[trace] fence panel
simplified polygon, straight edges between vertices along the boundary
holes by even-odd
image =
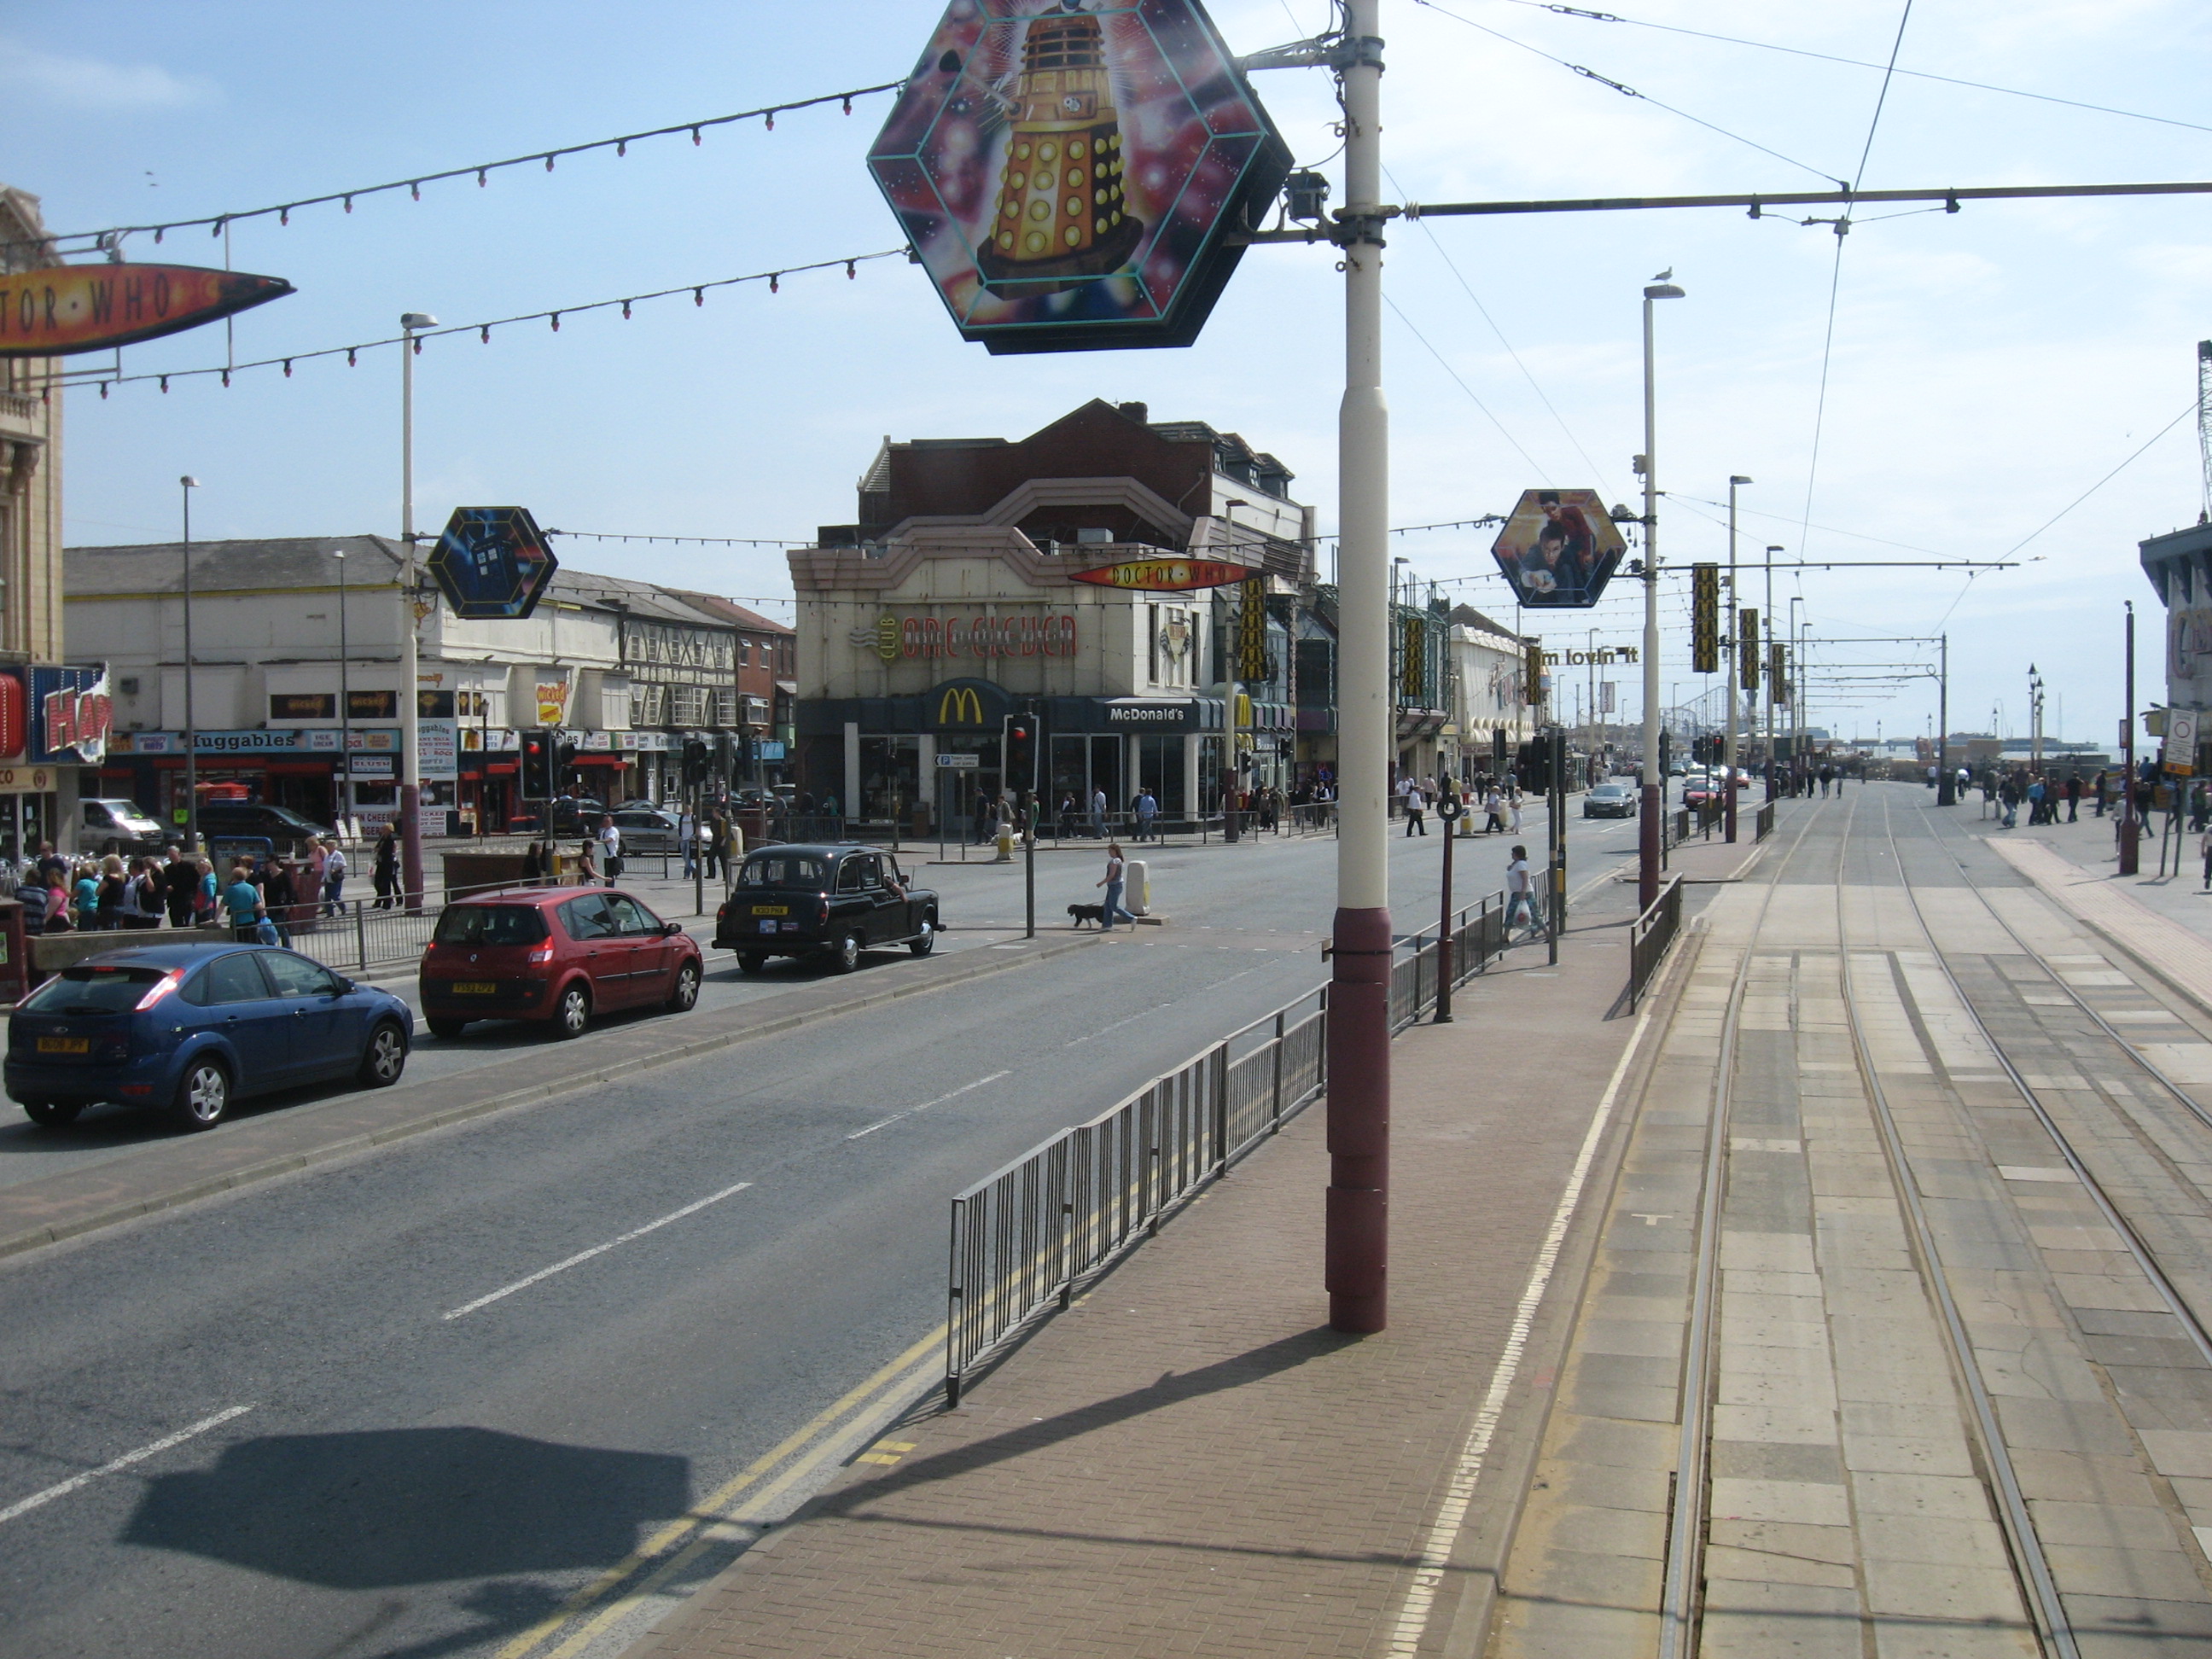
[[[1769,801],[1760,806],[1757,815],[1755,841],[1763,841],[1772,833],[1775,823],[1775,803]]]
[[[1682,878],[1670,878],[1650,906],[1638,917],[1632,932],[1632,963],[1628,990],[1632,1009],[1637,1006],[1658,964],[1680,929]]]

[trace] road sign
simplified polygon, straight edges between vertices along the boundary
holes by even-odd
[[[1594,489],[1526,489],[1492,547],[1501,571],[1515,587],[1520,604],[1533,608],[1589,608],[1596,605],[1626,546],[1620,532]]]
[[[979,769],[981,756],[971,752],[947,752],[936,755],[936,766],[942,769]]]
[[[1093,585],[1126,590],[1174,592],[1225,586],[1261,576],[1265,573],[1258,567],[1215,561],[1188,559],[1158,559],[1126,562],[1067,573],[1073,580]]]
[[[291,294],[293,286],[284,279],[197,267],[102,263],[45,268],[0,276],[0,358],[47,356],[107,349],[190,329]]]
[[[1261,218],[1289,174],[1291,154],[1198,0],[1146,0],[1090,10],[1066,0],[952,0],[869,154],[869,168],[964,337],[999,354],[1191,344],[1242,254],[1225,233]]]
[[[2198,739],[2198,714],[2194,709],[2173,708],[2167,711],[2166,729],[2165,738],[2165,771],[2171,775],[2191,775],[2194,771]]]
[[[520,507],[457,507],[427,562],[427,568],[457,616],[465,619],[520,620],[528,617],[552,579],[558,564],[528,510]]]

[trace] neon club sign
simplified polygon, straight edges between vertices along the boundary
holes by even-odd
[[[939,659],[965,657],[994,659],[1073,656],[1080,646],[1077,620],[1073,614],[1023,612],[1011,615],[975,617],[883,616],[863,637],[885,663],[905,659]]]

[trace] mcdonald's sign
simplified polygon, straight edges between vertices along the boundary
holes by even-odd
[[[986,730],[995,733],[1012,708],[1003,689],[983,679],[960,679],[943,683],[927,694],[925,710],[933,730],[966,732]]]

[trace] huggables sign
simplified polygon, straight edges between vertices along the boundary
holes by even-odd
[[[284,279],[204,268],[100,263],[0,274],[0,357],[55,356],[117,348],[197,327],[291,294],[295,289]]]

